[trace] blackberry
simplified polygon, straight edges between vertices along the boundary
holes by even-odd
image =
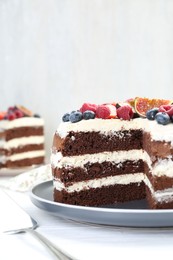
[[[38,114],[34,114],[34,117],[38,118],[42,117]]]

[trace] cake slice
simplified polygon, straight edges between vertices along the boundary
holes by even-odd
[[[15,106],[9,108],[0,121],[0,168],[12,168],[10,169],[16,168],[25,167],[43,164],[45,159],[44,138],[44,120],[40,117],[27,109],[21,106]]]

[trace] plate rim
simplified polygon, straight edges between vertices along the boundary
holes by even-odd
[[[162,215],[165,214],[173,213],[173,209],[135,209],[111,208],[107,208],[88,206],[90,207],[86,206],[74,205],[57,202],[42,198],[42,197],[37,196],[34,192],[34,190],[38,189],[41,186],[46,185],[50,185],[51,182],[53,186],[53,180],[48,180],[35,185],[36,186],[33,186],[30,192],[30,197],[35,199],[36,200],[43,202],[47,204],[61,207],[65,208],[69,208],[77,210],[90,211],[104,212],[111,213],[117,213],[140,214],[157,214],[162,213]]]

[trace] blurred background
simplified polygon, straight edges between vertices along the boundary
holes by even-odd
[[[172,99],[173,93],[173,0],[156,0],[0,0],[0,112],[9,106],[20,104],[42,115],[46,123],[45,131],[47,156],[49,157],[53,135],[64,113],[79,108],[84,102],[99,103],[121,100],[137,96],[164,98]]]

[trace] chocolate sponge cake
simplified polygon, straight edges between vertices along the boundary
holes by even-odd
[[[139,200],[146,197],[150,208],[173,208],[173,162],[172,158],[173,152],[173,125],[172,121],[173,107],[171,104],[164,105],[159,105],[156,113],[153,107],[158,99],[154,100],[144,99],[147,104],[147,109],[144,114],[139,113],[134,105],[130,103],[98,105],[84,104],[80,110],[64,115],[63,121],[55,132],[52,149],[51,160],[54,188],[54,200],[58,202],[76,205],[93,206],[97,206],[106,205],[133,200]],[[158,102],[168,102],[163,99]],[[151,111],[146,115],[146,111]]]

